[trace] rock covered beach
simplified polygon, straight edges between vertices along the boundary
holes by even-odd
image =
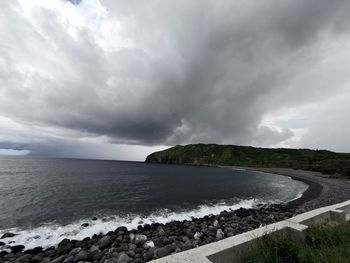
[[[74,240],[64,239],[55,247],[50,247],[45,249],[38,247],[32,249],[26,250],[24,245],[18,244],[7,244],[3,241],[10,241],[12,233],[7,233],[7,237],[0,239],[0,245],[2,248],[0,254],[0,262],[18,262],[22,263],[31,262],[50,262],[55,263],[82,262],[107,263],[146,262],[155,259],[210,243],[254,229],[264,225],[270,224],[293,216],[294,210],[287,205],[278,204],[280,205],[260,205],[255,209],[245,209],[241,208],[233,211],[224,211],[217,215],[209,215],[202,218],[192,218],[192,220],[178,221],[173,221],[166,224],[155,223],[151,224],[139,225],[135,230],[130,230],[125,227],[121,226],[105,234],[96,234],[81,240]]]

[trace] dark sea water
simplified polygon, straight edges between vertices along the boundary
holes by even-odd
[[[258,172],[208,167],[183,166],[112,161],[67,159],[46,159],[15,157],[0,157],[0,235],[9,230],[20,234],[12,239],[17,243],[25,243],[27,248],[39,245],[53,245],[65,237],[77,239],[101,232],[113,230],[120,225],[125,225],[131,228],[143,223],[188,219],[192,216],[198,217],[228,209],[247,208],[263,202],[285,202],[296,198],[306,190],[307,186],[288,177]],[[80,227],[83,222],[90,223],[87,228]],[[99,220],[90,220],[96,216]]]

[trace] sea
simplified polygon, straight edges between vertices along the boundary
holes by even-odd
[[[211,214],[217,214],[224,210],[234,210],[240,208],[254,208],[257,204],[286,202],[299,198],[308,187],[304,183],[293,180],[289,177],[266,173],[215,167],[180,165],[154,164],[135,162],[100,160],[65,159],[23,157],[9,157],[1,156],[0,161],[0,236],[8,231],[18,234],[14,237],[1,240],[8,243],[12,241],[18,244],[25,244],[26,248],[41,246],[46,247],[55,245],[64,238],[80,239],[100,233],[106,233],[120,226],[125,226],[131,229],[143,224],[156,222],[164,223],[174,220],[186,220]],[[82,223],[87,223],[88,227],[83,227]]]

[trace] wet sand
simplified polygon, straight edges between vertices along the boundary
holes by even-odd
[[[300,181],[308,185],[309,187],[303,194],[301,197],[288,203],[292,207],[296,208],[298,212],[302,212],[311,210],[325,206],[331,205],[345,201],[350,200],[350,179],[346,178],[335,178],[328,175],[323,174],[316,172],[300,170],[296,170],[288,168],[254,168],[238,167],[242,169],[252,170],[282,175],[291,177],[292,179]]]

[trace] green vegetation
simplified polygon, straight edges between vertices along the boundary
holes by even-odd
[[[259,148],[243,146],[208,144],[192,144],[184,146],[179,145],[162,151],[153,153],[146,158],[146,162],[155,163],[180,164],[211,165],[225,165],[255,167],[283,167],[308,170],[317,171],[327,174],[335,175],[350,176],[350,154],[346,153],[337,153],[325,150],[295,149],[289,149],[281,148],[277,149],[263,148]]]
[[[350,262],[350,222],[349,222],[335,226],[328,225],[313,227],[307,230],[305,244],[299,244],[287,238],[273,238],[265,237],[261,246],[255,251],[250,254],[245,256],[242,260],[243,263],[339,263]]]

